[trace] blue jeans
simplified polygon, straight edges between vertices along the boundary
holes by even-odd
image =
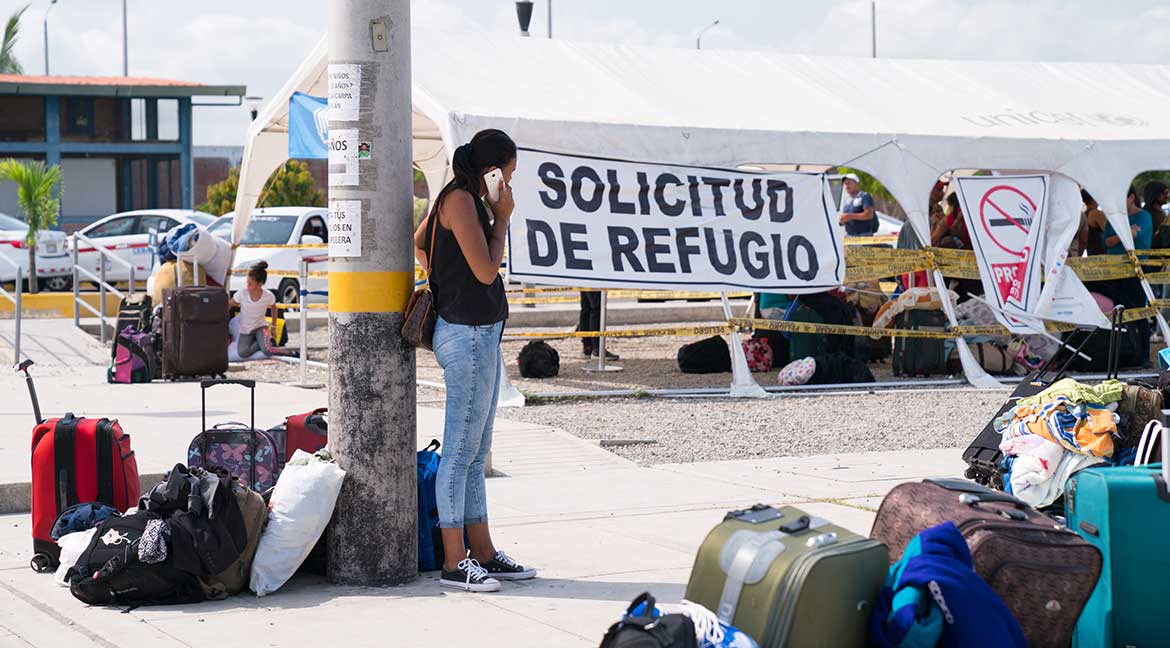
[[[491,449],[492,431],[498,397],[501,367],[500,344],[503,322],[490,325],[474,326],[449,323],[440,317],[437,321],[433,339],[433,348],[438,364],[443,368],[446,385],[445,424],[440,464],[436,479],[436,491],[440,528],[459,528],[488,521],[484,472],[486,459]]]

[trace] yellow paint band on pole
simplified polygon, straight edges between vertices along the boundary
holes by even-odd
[[[394,313],[403,311],[413,291],[413,273],[409,271],[386,271],[340,272],[334,271],[329,273],[329,311],[339,313]]]

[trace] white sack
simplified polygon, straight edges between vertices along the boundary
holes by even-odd
[[[68,571],[75,566],[81,555],[89,545],[97,530],[97,526],[85,531],[66,534],[56,542],[60,549],[59,566],[55,573],[54,580],[59,586],[69,587],[69,583],[66,577]]]
[[[332,515],[346,473],[334,463],[325,461],[298,449],[282,472],[272,494],[267,525],[261,537],[251,571],[250,588],[260,597],[278,590],[295,572],[311,551],[325,529]]]
[[[207,229],[201,226],[197,226],[197,230],[191,239],[189,254],[194,256],[209,278],[222,285],[226,285],[227,270],[231,260],[231,246],[229,242],[222,238],[209,233]]]

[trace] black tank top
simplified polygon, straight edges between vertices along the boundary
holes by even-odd
[[[448,322],[463,325],[490,325],[507,319],[509,312],[502,277],[497,275],[490,285],[483,284],[475,277],[459,245],[454,232],[437,222],[434,226],[435,237],[429,282],[438,315]],[[480,197],[474,196],[479,222],[484,225],[485,237],[489,234],[488,225],[489,221],[487,209]],[[430,250],[432,226],[428,224],[426,244]]]

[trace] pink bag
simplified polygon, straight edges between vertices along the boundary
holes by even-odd
[[[771,371],[773,364],[774,357],[770,344],[766,338],[754,338],[745,340],[742,343],[744,351],[750,371],[755,372],[766,372]]]

